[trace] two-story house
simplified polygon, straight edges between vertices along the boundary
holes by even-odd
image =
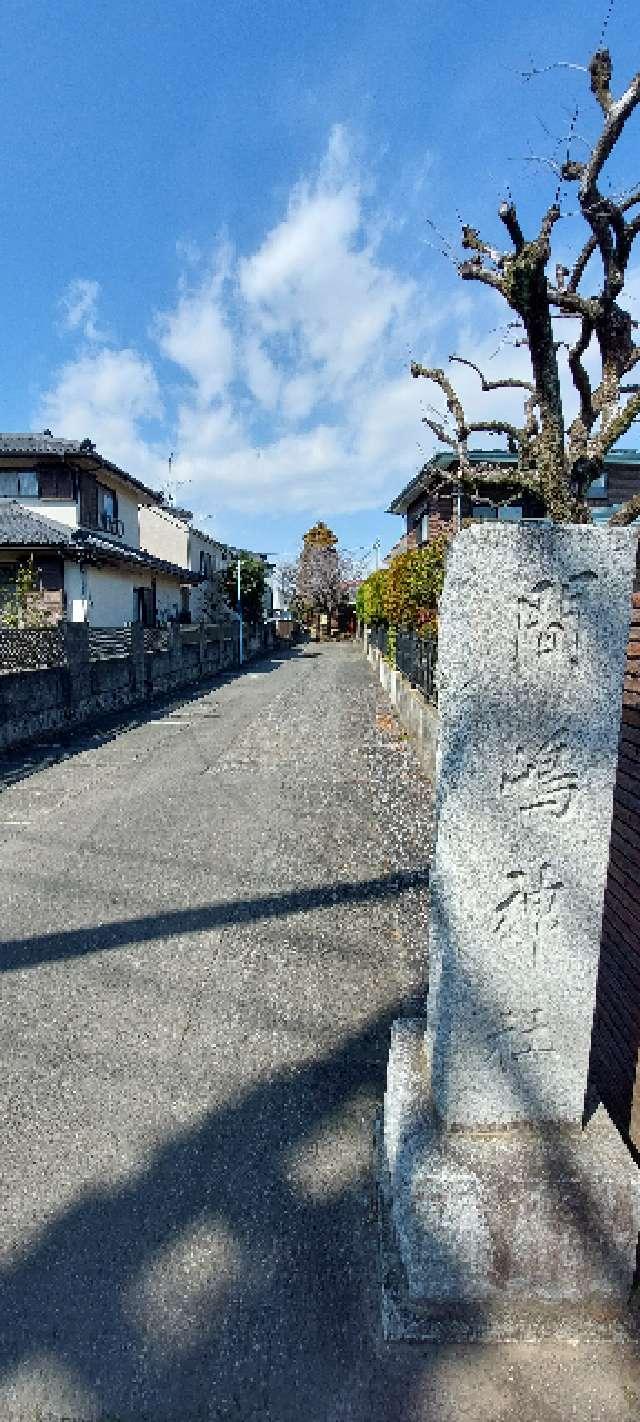
[[[191,511],[164,503],[140,505],[140,545],[153,555],[164,558],[187,568],[201,580],[191,595],[191,616],[193,621],[206,620],[217,594],[217,575],[226,571],[228,564],[228,548],[211,535],[193,526]]]
[[[140,507],[140,534],[141,546],[155,555],[167,558],[188,568],[202,579],[191,598],[191,614],[194,621],[206,620],[211,615],[219,592],[217,575],[224,572],[241,557],[248,556],[264,563],[266,574],[272,573],[274,567],[264,553],[255,553],[227,545],[193,525],[191,511],[166,504],[147,504]],[[263,600],[263,614],[265,619],[273,616],[273,592],[267,575]]]
[[[42,603],[51,620],[86,621],[95,626],[125,626],[136,620],[152,626],[188,614],[191,591],[200,581],[199,575],[177,560],[154,556],[141,546],[139,523],[141,509],[161,506],[163,497],[99,454],[91,442],[57,439],[47,430],[37,434],[0,434],[0,593],[15,580],[16,569],[32,555],[40,586]]]
[[[442,533],[452,534],[473,520],[529,521],[544,518],[544,506],[534,494],[519,490],[509,477],[517,462],[515,455],[503,450],[470,450],[470,462],[484,477],[473,491],[467,481],[460,486],[457,479],[458,457],[451,451],[438,451],[392,501],[387,512],[400,515],[406,519],[405,534],[389,556],[420,545]],[[587,496],[594,522],[606,522],[619,507],[640,490],[640,451],[620,448],[605,455],[603,475],[590,486]]]

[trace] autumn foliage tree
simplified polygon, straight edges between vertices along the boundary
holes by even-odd
[[[433,634],[437,628],[437,605],[443,585],[447,542],[443,535],[416,549],[409,550],[393,558],[388,568],[372,573],[359,588],[356,599],[356,611],[361,620],[369,624],[380,621],[387,622],[391,627],[415,630],[421,635]]]
[[[298,561],[296,577],[296,602],[309,614],[326,614],[329,621],[334,610],[338,607],[343,594],[346,571],[344,562],[337,550],[337,538],[324,522],[320,521],[304,535],[302,552]]]
[[[549,515],[556,521],[589,521],[585,490],[602,471],[604,457],[640,414],[640,385],[626,381],[640,360],[637,325],[622,300],[632,249],[640,231],[640,187],[616,194],[603,191],[603,170],[640,100],[640,72],[617,98],[612,91],[612,65],[609,52],[603,48],[593,55],[587,70],[592,96],[602,115],[598,134],[586,157],[576,157],[568,150],[565,162],[556,167],[558,183],[556,195],[532,237],[526,237],[513,200],[502,201],[497,213],[511,245],[506,251],[483,239],[474,226],[462,226],[462,248],[468,255],[456,265],[461,279],[487,285],[500,294],[513,314],[514,344],[527,348],[532,378],[489,381],[472,361],[455,354],[450,361],[470,367],[477,374],[483,393],[506,388],[523,392],[523,417],[520,426],[505,420],[468,420],[451,375],[440,368],[412,364],[412,374],[436,384],[445,400],[447,415],[426,416],[425,422],[440,440],[456,450],[461,476],[471,477],[468,442],[474,432],[505,436],[510,450],[516,454],[519,485],[539,494]],[[559,198],[563,189],[577,194],[578,208],[585,225],[585,238],[571,265],[552,261],[552,243],[564,212]],[[564,349],[580,409],[568,425],[561,392],[559,355]],[[613,523],[628,523],[640,513],[639,495],[614,516]],[[568,342],[559,337],[559,323],[571,317],[576,330]],[[590,373],[590,361],[595,350],[600,371],[594,382]]]

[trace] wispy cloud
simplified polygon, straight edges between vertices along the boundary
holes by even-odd
[[[352,153],[347,132],[340,125],[332,131],[322,164],[293,187],[281,218],[251,252],[239,255],[228,242],[207,258],[191,246],[180,249],[185,271],[174,298],[150,319],[148,351],[109,347],[97,334],[98,283],[74,281],[63,298],[67,327],[84,337],[84,348],[58,372],[41,402],[38,417],[63,435],[89,435],[104,452],[148,481],[163,484],[168,449],[172,449],[175,478],[190,485],[190,502],[204,510],[344,512],[375,507],[414,473],[429,446],[420,423],[425,397],[424,383],[410,380],[408,357],[443,360],[445,335],[450,349],[453,329],[468,321],[474,302],[445,279],[443,290],[427,289],[384,257],[384,231],[393,225],[394,213],[375,197],[370,177]]]
[[[100,295],[100,287],[98,281],[82,278],[76,278],[70,282],[59,303],[63,327],[68,331],[82,334],[86,340],[93,342],[106,340],[106,335],[98,328],[97,321],[98,304]]]

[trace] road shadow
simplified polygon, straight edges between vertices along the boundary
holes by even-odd
[[[108,951],[155,940],[161,942],[172,936],[208,931],[218,928],[307,912],[318,909],[333,910],[337,907],[366,902],[374,903],[396,898],[407,890],[423,888],[428,880],[428,868],[398,871],[371,879],[356,881],[337,881],[287,892],[246,899],[224,901],[131,919],[120,920],[47,934],[0,941],[0,973],[37,967],[43,963],[80,958],[92,953]]]

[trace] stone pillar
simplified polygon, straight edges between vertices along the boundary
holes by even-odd
[[[176,674],[180,673],[182,666],[182,637],[180,624],[176,622],[169,623],[168,634],[168,648],[170,659],[171,672]]]
[[[388,1336],[430,1337],[533,1337],[567,1328],[578,1336],[598,1336],[616,1308],[619,1328],[633,1276],[639,1219],[638,1172],[605,1117],[581,1131],[594,1004],[626,647],[636,550],[636,531],[577,527],[496,527],[471,528],[456,538],[450,554],[440,613],[436,843],[430,884],[429,993],[421,1093],[412,1114],[403,1100],[404,1141],[385,1142],[392,1215],[407,1291],[403,1302],[386,1298]],[[397,1120],[393,1098],[403,1066],[391,1060],[386,1120]]]
[[[136,699],[143,700],[145,693],[145,665],[144,630],[141,623],[132,623],[130,630],[131,636],[131,655],[133,688]]]
[[[68,682],[69,711],[71,718],[78,714],[84,702],[89,701],[91,694],[89,644],[89,627],[87,623],[66,622],[64,626],[65,656]]]

